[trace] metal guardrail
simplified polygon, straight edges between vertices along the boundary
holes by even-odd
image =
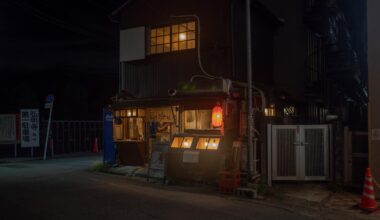
[[[54,120],[51,123],[50,137],[47,150],[48,157],[54,156],[56,154],[63,154],[85,152],[91,152],[96,138],[97,139],[98,149],[102,150],[103,131],[102,133],[103,125],[103,121],[76,121]],[[47,121],[41,121],[40,126],[40,146],[33,148],[22,148],[19,140],[17,143],[9,142],[2,142],[0,148],[0,158],[19,157],[39,157],[43,155],[46,135]]]
[[[102,135],[103,121],[71,121],[53,120],[51,126],[51,131],[50,136],[52,140],[54,150],[54,154],[72,153],[77,152],[82,152],[91,151],[96,138],[98,143],[98,148],[101,149],[102,147]],[[41,129],[45,131],[42,136],[46,136],[46,125]]]

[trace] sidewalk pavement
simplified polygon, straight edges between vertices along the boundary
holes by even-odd
[[[329,199],[324,205],[326,206],[324,207],[330,208],[336,210],[343,211],[350,215],[354,215],[356,216],[361,215],[365,215],[367,214],[363,214],[361,210],[353,209],[352,207],[360,203],[361,199],[361,196],[359,195],[354,194],[346,192],[339,192],[337,193],[333,193]],[[378,219],[380,219],[380,211],[378,211],[368,215],[366,216],[371,217]]]
[[[293,183],[286,184],[277,184],[272,187],[272,196],[270,196],[261,201],[256,201],[260,203],[264,203],[283,208],[296,212],[302,212],[307,215],[327,219],[370,219],[368,220],[376,219],[380,219],[380,210],[371,214],[365,214],[360,210],[351,208],[360,202],[361,195],[345,192],[335,192],[335,193],[328,189],[327,185],[323,184]],[[131,166],[121,166],[119,167],[113,167],[108,170],[109,173],[131,177],[147,177],[147,167]]]
[[[326,185],[322,184],[292,183],[294,184],[278,184],[273,187],[274,195],[282,195],[282,203],[292,206],[296,209],[303,208],[319,211],[323,217],[338,215],[348,219],[380,219],[380,210],[371,214],[367,214],[358,209],[352,208],[361,202],[361,195],[348,192],[331,192]]]

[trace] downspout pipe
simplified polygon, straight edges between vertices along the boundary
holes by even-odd
[[[203,75],[196,75],[192,76],[190,81],[192,82],[194,79],[195,78],[199,77],[211,79],[223,79],[222,77],[216,76],[209,73],[204,69],[201,56],[201,39],[200,41],[201,33],[201,25],[199,16],[195,14],[187,14],[185,15],[171,15],[172,18],[195,18],[197,22],[197,52],[198,64],[201,71]]]
[[[256,90],[260,95],[262,101],[260,111],[263,112],[264,112],[267,105],[267,99],[263,90],[259,88],[253,84],[251,84],[252,86],[252,90]],[[248,83],[241,82],[237,81],[232,81],[232,85],[246,89],[248,88]]]
[[[254,126],[253,109],[252,96],[253,98],[252,85],[252,49],[251,26],[251,0],[246,0],[246,33],[247,55],[247,68],[248,98],[247,102],[248,104],[247,114],[248,130],[248,141],[247,145],[248,149],[247,148],[248,156],[248,174],[249,178],[250,178],[255,175],[254,170],[254,168],[253,163],[256,161],[253,161],[253,152],[254,148],[253,144],[254,136]]]

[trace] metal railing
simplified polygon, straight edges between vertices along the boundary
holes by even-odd
[[[102,141],[102,135],[103,121],[65,121],[53,120],[51,126],[51,130],[50,135],[53,146],[54,154],[59,154],[91,151],[94,143],[96,138],[97,140],[98,148],[101,149]],[[42,136],[46,136],[46,126],[44,126],[45,133],[42,134]]]
[[[103,131],[102,133],[103,125],[103,121],[72,121],[54,120],[51,122],[50,137],[47,150],[48,158],[57,154],[64,154],[86,152],[91,152],[93,149],[93,144],[97,138],[98,151],[102,149]],[[0,146],[0,158],[21,157],[39,157],[43,155],[46,135],[47,121],[42,121],[40,124],[40,142],[38,147],[30,148],[25,148],[21,147],[20,142],[14,143],[4,144]]]

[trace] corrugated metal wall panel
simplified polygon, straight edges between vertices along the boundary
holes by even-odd
[[[277,157],[277,175],[280,176],[284,177],[289,176],[295,176],[297,175],[296,158],[296,145],[294,144],[296,141],[295,129],[278,129],[277,132],[277,141],[278,145],[277,148],[278,152]]]
[[[305,129],[305,175],[308,176],[324,176],[325,174],[325,165],[324,160],[325,160],[324,156],[325,152],[324,151],[324,136],[323,129]]]
[[[189,53],[188,54],[160,55],[151,58],[151,60],[147,60],[143,62],[138,62],[124,63],[125,67],[125,76],[126,90],[128,91],[137,97],[158,97],[167,96],[167,90],[171,88],[178,89],[178,83],[181,82],[190,80],[191,76],[200,73],[195,54]]]

